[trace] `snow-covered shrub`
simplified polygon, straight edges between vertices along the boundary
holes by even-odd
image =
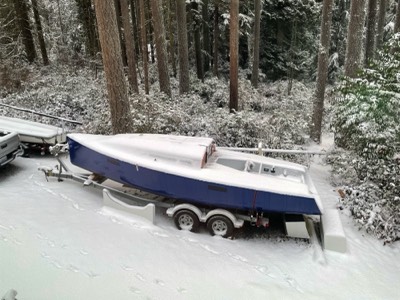
[[[348,192],[344,202],[350,209],[358,223],[367,230],[372,231],[386,242],[392,242],[400,239],[400,203],[399,199],[400,191],[400,163],[398,157],[400,141],[400,54],[394,50],[400,48],[400,35],[395,35],[379,54],[378,59],[371,62],[368,68],[360,73],[358,78],[353,79],[345,78],[340,88],[341,95],[335,106],[335,115],[333,123],[337,144],[355,153],[353,158],[347,162],[347,170],[351,169],[357,176],[357,180],[346,187]]]

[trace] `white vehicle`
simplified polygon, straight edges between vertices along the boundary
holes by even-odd
[[[18,134],[14,132],[10,132],[5,130],[0,129],[0,167],[7,164],[8,163],[15,159],[15,157],[23,154],[23,150],[20,147],[20,143]]]

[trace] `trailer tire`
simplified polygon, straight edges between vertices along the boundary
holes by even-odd
[[[185,209],[181,209],[183,210],[180,210],[174,214],[174,222],[176,226],[179,230],[187,230],[193,232],[197,232],[199,228],[200,222],[198,217],[193,211]]]
[[[207,222],[207,229],[209,230],[210,234],[214,236],[215,235],[220,236],[226,238],[230,237],[233,235],[234,227],[232,222],[228,217],[220,215],[218,215],[211,217]]]

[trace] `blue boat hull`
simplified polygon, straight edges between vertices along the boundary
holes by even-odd
[[[274,212],[292,214],[303,214],[320,215],[321,213],[316,203],[314,198],[295,196],[256,190],[241,187],[225,185],[175,175],[130,164],[125,162],[99,153],[69,138],[68,140],[71,163],[82,168],[123,184],[166,197],[177,199],[181,201],[200,205],[220,208],[233,209],[243,211]]]

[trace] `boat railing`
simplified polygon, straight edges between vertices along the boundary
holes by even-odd
[[[265,156],[266,153],[272,153],[281,154],[296,155],[300,154],[301,155],[305,155],[307,158],[307,164],[309,167],[311,162],[311,158],[315,155],[326,155],[330,154],[326,151],[321,151],[299,150],[281,149],[263,148],[261,142],[257,147],[253,148],[231,147],[217,147],[220,149],[227,150],[236,151],[240,152],[253,153],[257,154],[261,156]]]
[[[49,118],[54,119],[61,121],[62,132],[65,133],[65,123],[68,123],[77,125],[81,125],[84,123],[77,121],[61,117],[55,116],[48,114],[40,112],[35,111],[30,109],[22,108],[6,104],[2,103],[0,103],[0,106],[6,107],[15,110],[29,113],[32,115],[36,115]]]

